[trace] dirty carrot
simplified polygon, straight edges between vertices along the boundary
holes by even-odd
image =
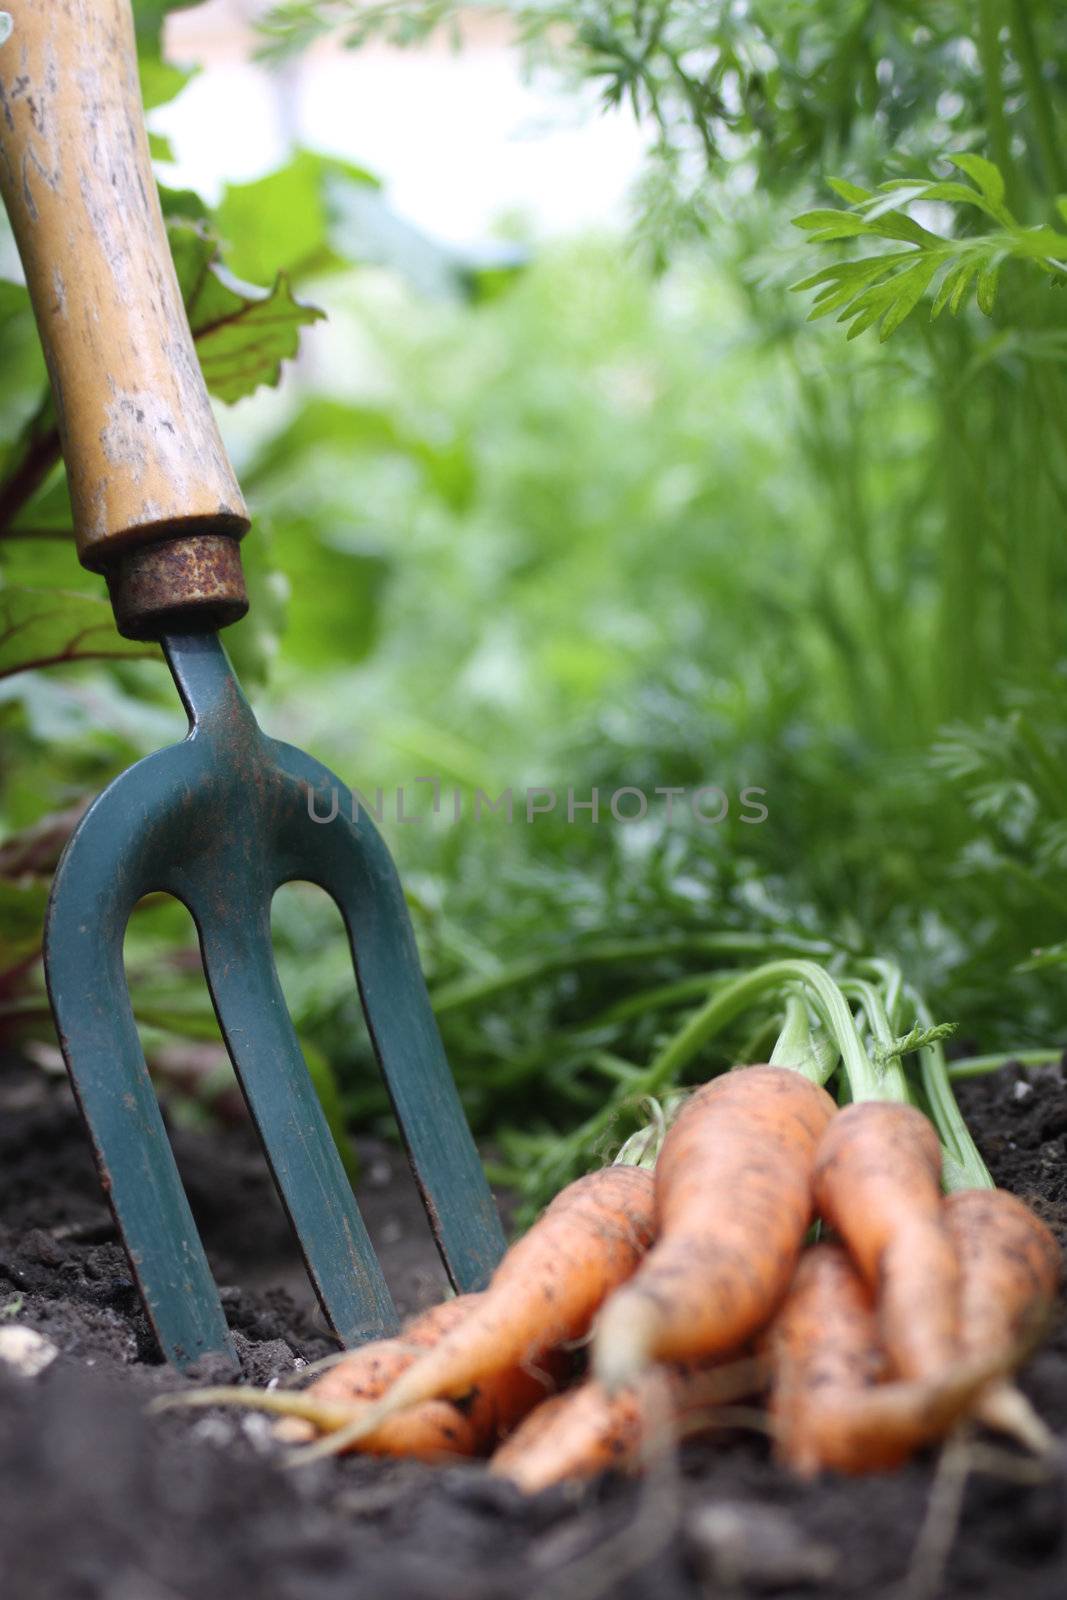
[[[563,1481],[588,1479],[608,1470],[631,1471],[674,1444],[680,1427],[710,1406],[744,1398],[760,1388],[764,1369],[756,1360],[742,1360],[716,1370],[659,1365],[645,1370],[633,1384],[611,1394],[594,1380],[542,1402],[495,1451],[489,1471],[510,1480],[530,1495]]]
[[[495,1430],[479,1425],[483,1420],[448,1402],[429,1402],[390,1420],[359,1441],[357,1449],[373,1455],[406,1457],[431,1462],[477,1455],[493,1442]],[[274,1414],[282,1419],[274,1432],[285,1441],[302,1441],[318,1434],[333,1435],[346,1427],[367,1410],[367,1401],[322,1398],[312,1391],[264,1390],[250,1387],[208,1388],[185,1397],[189,1404],[236,1406]]]
[[[379,1426],[346,1447],[365,1453],[433,1461],[450,1456],[467,1457],[483,1454],[546,1397],[554,1386],[549,1372],[515,1367],[491,1373],[459,1403],[448,1400],[426,1401],[385,1419]],[[287,1416],[299,1415],[321,1434],[338,1433],[365,1414],[369,1402],[377,1399],[384,1390],[347,1400],[323,1398],[313,1387],[301,1395],[284,1397],[303,1401],[303,1408],[286,1407]],[[265,1397],[272,1401],[275,1391]]]
[[[290,1440],[338,1432],[362,1415],[406,1369],[468,1316],[482,1296],[470,1294],[443,1302],[410,1321],[399,1336],[373,1342],[348,1353],[328,1367],[306,1391],[260,1390],[248,1387],[206,1388],[163,1398],[157,1408],[190,1405],[233,1405],[271,1412],[284,1418],[276,1432]],[[429,1402],[390,1419],[359,1442],[358,1448],[374,1455],[407,1456],[428,1461],[483,1453],[543,1398],[552,1384],[550,1374],[513,1368],[498,1371],[472,1390],[461,1407],[446,1401]]]
[[[442,1400],[426,1402],[387,1419],[349,1447],[373,1455],[407,1457],[428,1461],[483,1454],[543,1398],[552,1384],[549,1376],[515,1368],[492,1374],[460,1404]],[[380,1392],[369,1383],[363,1397],[325,1397],[311,1388],[305,1391],[263,1390],[248,1387],[208,1388],[181,1397],[166,1397],[175,1404],[233,1405],[275,1414],[284,1419],[277,1430],[282,1438],[301,1440],[316,1433],[333,1436],[363,1417]],[[380,1374],[403,1370],[408,1363],[402,1351],[381,1349]],[[382,1345],[399,1345],[400,1341],[382,1341]]]
[[[1062,1254],[1052,1233],[1017,1196],[1001,1189],[960,1190],[943,1201],[949,1229],[961,1263],[961,1344],[965,1356],[1001,1355],[1013,1365],[1025,1354],[1049,1317],[1062,1271]],[[1023,1394],[1006,1378],[988,1389],[980,1401],[976,1415],[990,1427],[1009,1433],[1041,1454],[1050,1451],[1055,1439]]]
[[[432,1306],[408,1320],[398,1335],[371,1341],[351,1350],[343,1351],[315,1365],[324,1369],[315,1383],[299,1393],[298,1398],[313,1392],[323,1401],[342,1403],[377,1397],[428,1348],[459,1323],[481,1297],[474,1293],[453,1297]],[[263,1391],[247,1386],[207,1386],[161,1395],[149,1405],[152,1410],[243,1403],[242,1396],[258,1397]]]
[[[807,1477],[825,1469],[854,1474],[889,1469],[902,1464],[919,1448],[942,1437],[971,1406],[990,1373],[989,1363],[961,1365],[950,1375],[932,1382],[904,1381],[880,1382],[886,1371],[873,1295],[842,1246],[824,1241],[804,1252],[785,1302],[765,1340],[772,1367],[771,1409],[777,1457],[794,1472]]]
[[[936,1131],[928,1119],[915,1107],[888,1101],[863,1101],[842,1109],[825,1131],[816,1157],[815,1196],[818,1211],[843,1239],[868,1286],[876,1294],[881,1336],[896,1377],[932,1379],[946,1373],[959,1353],[960,1268],[943,1210],[940,1188],[941,1150]]]
[[[653,1177],[641,1167],[613,1166],[576,1180],[559,1194],[529,1231],[510,1248],[473,1313],[405,1372],[361,1419],[301,1453],[300,1461],[341,1450],[404,1409],[431,1399],[461,1399],[495,1372],[515,1367],[536,1369],[553,1349],[583,1336],[604,1299],[633,1272],[651,1242],[653,1227]]]
[[[354,1405],[377,1399],[420,1355],[460,1322],[480,1298],[476,1293],[452,1297],[431,1307],[408,1321],[397,1337],[376,1340],[333,1358],[313,1383],[300,1392],[301,1400],[338,1405],[336,1428],[352,1420]],[[288,1413],[276,1430],[277,1436],[291,1442],[307,1442],[317,1431],[331,1431],[323,1412],[315,1422],[305,1410],[298,1415]]]
[[[370,1342],[326,1359],[320,1374],[304,1393],[314,1393],[324,1400],[356,1400],[376,1398],[427,1349],[437,1344],[442,1336],[458,1325],[480,1301],[480,1294],[470,1293],[451,1297],[427,1308],[407,1320],[398,1335]]]
[[[837,1109],[824,1089],[789,1068],[760,1065],[738,1069],[702,1087],[684,1104],[666,1137],[656,1168],[657,1242],[631,1280],[611,1297],[598,1319],[593,1346],[593,1373],[611,1391],[630,1383],[652,1360],[699,1360],[730,1353],[767,1322],[788,1287],[812,1214],[812,1170],[817,1142]]]

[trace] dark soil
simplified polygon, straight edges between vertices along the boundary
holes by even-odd
[[[475,1600],[582,1600],[766,1595],[1063,1600],[1067,1593],[1067,1491],[1058,1470],[1039,1482],[1020,1482],[1020,1456],[1004,1446],[974,1466],[963,1495],[962,1519],[943,1573],[921,1580],[913,1558],[935,1477],[932,1459],[876,1479],[798,1485],[771,1464],[763,1438],[740,1434],[684,1449],[679,1467],[642,1484],[614,1481],[525,1502],[477,1465],[440,1468],[350,1458],[291,1473],[264,1417],[222,1411],[146,1415],[145,1400],[184,1381],[160,1363],[113,1233],[65,1082],[20,1065],[0,1069],[0,1326],[28,1324],[58,1348],[59,1356],[36,1378],[17,1376],[0,1360],[0,1594],[7,1600]],[[329,1349],[254,1141],[241,1129],[210,1135],[175,1132],[179,1161],[220,1282],[246,1374],[258,1383],[286,1374]],[[965,1090],[965,1110],[997,1179],[1028,1198],[1064,1238],[1067,1233],[1067,1097],[1059,1070],[1024,1076],[1010,1069]],[[402,1158],[367,1143],[360,1199],[401,1309],[409,1310],[434,1298],[444,1282]],[[1023,1383],[1054,1430],[1067,1434],[1067,1340],[1061,1318]]]

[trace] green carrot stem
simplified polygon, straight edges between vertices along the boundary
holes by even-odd
[[[783,987],[799,984],[808,992],[815,1009],[840,1052],[854,1099],[887,1099],[885,1088],[862,1043],[848,1004],[836,981],[813,961],[785,958],[754,969],[715,993],[659,1051],[644,1075],[644,1086],[651,1094],[675,1080],[685,1066],[711,1038],[737,1016],[761,1000],[777,994]]]
[[[649,1011],[678,1005],[706,994],[716,986],[731,981],[737,974],[729,969],[691,974],[674,982],[663,984],[629,995],[607,1007],[583,1026],[583,1031],[626,1020]]]
[[[944,1174],[945,1187],[950,1191],[965,1188],[994,1188],[995,1184],[975,1144],[954,1096],[942,1044],[936,1040],[921,1050],[919,1060],[921,1080],[931,1114],[947,1156]],[[908,997],[913,1003],[917,1019],[924,1028],[933,1025],[930,1013],[922,996],[908,986]]]
[[[689,1096],[688,1090],[665,1095],[662,1100],[649,1096],[644,1103],[649,1115],[649,1121],[625,1142],[614,1159],[613,1165],[634,1165],[650,1170],[654,1168],[665,1137],[680,1108]]]
[[[795,991],[787,996],[783,1026],[769,1058],[769,1065],[787,1066],[799,1071],[817,1084],[824,1085],[837,1063],[837,1050],[825,1048],[825,1041],[816,1042],[813,1038],[808,1007],[802,995]]]
[[[1014,210],[1018,206],[1017,177],[1011,153],[1010,131],[1005,110],[1003,84],[1003,55],[1000,39],[1004,8],[1003,0],[979,0],[978,15],[978,48],[985,100],[985,109],[990,141],[990,152],[1004,179],[1010,208]]]
[[[1058,1064],[1063,1058],[1063,1049],[1037,1049],[1019,1051],[1005,1050],[991,1054],[968,1057],[947,1064],[947,1072],[950,1082],[961,1081],[996,1072],[1011,1064],[1032,1067]]]
[[[842,992],[859,1002],[863,1007],[871,1034],[878,1044],[887,1048],[893,1045],[895,1037],[884,999],[876,986],[863,979],[849,978],[841,980]],[[874,1068],[880,1079],[882,1091],[878,1098],[906,1103],[910,1100],[906,1077],[899,1058],[891,1058]]]
[[[1034,128],[1035,139],[1044,171],[1044,180],[1053,193],[1061,191],[1067,184],[1067,179],[1060,153],[1055,117],[1026,0],[1010,0],[1009,26],[1012,46],[1021,71]]]
[[[591,1053],[589,1057],[589,1064],[604,1075],[622,1084],[628,1084],[640,1076],[640,1067],[609,1051],[599,1050]]]
[[[781,951],[799,956],[828,957],[834,948],[826,942],[787,936],[727,932],[654,939],[601,941],[584,946],[568,946],[512,963],[491,974],[444,984],[431,995],[437,1016],[483,1002],[505,992],[583,966],[611,965],[634,961],[645,962],[675,955],[695,954],[741,956]]]

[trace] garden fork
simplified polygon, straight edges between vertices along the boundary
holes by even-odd
[[[194,918],[218,1022],[325,1314],[345,1344],[391,1332],[397,1323],[389,1292],[310,1080],[282,995],[271,948],[270,905],[278,886],[308,879],[333,896],[346,925],[370,1034],[448,1275],[461,1291],[483,1287],[503,1248],[501,1228],[436,1030],[396,869],[368,817],[335,804],[340,781],[311,757],[260,732],[216,633],[248,609],[238,545],[248,517],[213,419],[170,256],[144,129],[130,0],[5,0],[13,25],[0,50],[0,185],[19,249],[49,370],[82,564],[106,576],[118,630],[130,639],[159,639],[191,723],[188,738],[135,764],[98,797],[69,841],[56,874],[44,935],[47,982],[60,1042],[122,1240],[164,1355],[184,1368],[210,1352],[234,1358],[218,1293],[174,1162],[137,1033],[124,973],[123,938],[132,907],[149,892],[164,891],[185,903]]]

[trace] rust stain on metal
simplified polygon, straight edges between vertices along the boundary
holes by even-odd
[[[236,539],[223,533],[200,533],[160,539],[149,545],[126,551],[106,574],[117,626],[125,636],[138,639],[156,638],[174,627],[177,620],[186,629],[196,621],[206,628],[218,628],[239,619],[249,609],[239,549]]]

